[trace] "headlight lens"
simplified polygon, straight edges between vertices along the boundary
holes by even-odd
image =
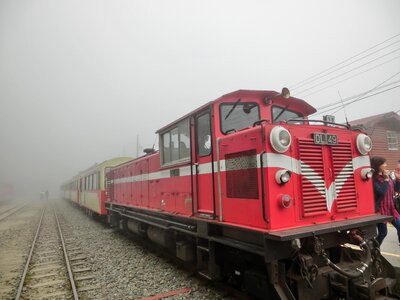
[[[370,137],[364,134],[359,134],[357,137],[356,144],[357,142],[357,147],[360,153],[364,155],[371,151],[372,147],[372,141]]]
[[[270,141],[272,146],[277,152],[282,153],[287,151],[291,144],[291,136],[288,130],[284,128],[281,126],[276,126],[271,130],[270,137]]]
[[[275,175],[275,179],[277,183],[281,185],[282,184],[286,183],[290,180],[291,176],[291,172],[285,169],[283,170],[278,170]]]
[[[374,171],[374,169],[370,168],[363,168],[361,171],[361,176],[363,180],[368,180],[372,178]]]

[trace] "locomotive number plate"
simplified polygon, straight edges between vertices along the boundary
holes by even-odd
[[[313,133],[314,144],[321,145],[337,145],[338,143],[337,135],[333,134],[317,133]]]

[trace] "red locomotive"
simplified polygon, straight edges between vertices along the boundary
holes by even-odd
[[[182,260],[196,262],[199,274],[213,280],[226,280],[261,298],[276,296],[282,299],[378,299],[380,294],[394,295],[396,282],[393,268],[380,254],[375,241],[377,223],[387,221],[388,217],[374,214],[371,171],[368,153],[372,145],[369,137],[344,125],[307,119],[316,110],[304,101],[290,96],[285,88],[282,92],[240,90],[223,96],[201,107],[159,130],[159,151],[148,150],[146,155],[108,169],[106,176],[106,210],[110,224],[131,231],[162,245]],[[357,244],[361,249],[355,249],[346,244]]]

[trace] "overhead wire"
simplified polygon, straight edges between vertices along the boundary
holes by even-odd
[[[356,102],[361,98],[365,99],[366,98],[362,98],[369,93],[374,91],[380,88],[382,85],[390,80],[400,74],[400,72],[397,72],[385,80],[383,81],[373,88],[362,93],[356,96],[351,97],[344,101],[340,101],[342,105],[341,108],[341,109],[346,106],[347,106],[352,103]],[[335,106],[334,108],[331,108],[322,112],[323,113],[337,108],[338,102],[337,100],[333,105],[332,103],[324,106],[326,107]],[[348,102],[351,101],[350,103],[346,103],[346,104],[343,102]],[[351,100],[355,98],[357,99],[352,101]],[[318,115],[321,114],[321,112],[319,112]]]
[[[366,55],[351,62],[345,65],[335,69],[329,72],[318,77],[317,77],[311,81],[304,83],[295,88],[292,88],[292,90],[295,90],[311,83],[327,76],[338,71],[347,67],[368,57],[377,53],[395,44],[400,42],[400,40],[398,40],[384,47]]]
[[[351,57],[342,61],[337,64],[322,71],[299,82],[295,84],[290,86],[291,89],[296,89],[296,87],[305,82],[315,78],[316,77],[336,67],[353,59],[387,42],[399,36],[400,36],[400,33],[399,33],[387,39],[382,42],[375,45]]]
[[[400,85],[396,85],[398,86],[395,86],[391,88],[389,88],[380,92],[378,92],[374,94],[367,96],[354,100],[349,103],[345,104],[345,106],[347,106],[353,103],[366,99],[379,94],[386,92],[390,90],[396,89],[396,88],[400,87]],[[344,108],[342,107],[339,108],[331,114],[334,114],[341,110],[342,109]]]
[[[346,106],[358,101],[360,101],[386,92],[400,87],[400,85],[398,85],[393,87],[392,87],[382,91],[357,99],[345,105]],[[335,107],[322,111],[318,111],[317,113],[313,114],[313,116],[317,116],[331,111],[338,108],[339,106],[339,109],[332,113],[331,113],[332,115],[339,111],[339,110],[343,109],[343,106],[337,105]]]
[[[318,110],[323,109],[330,108],[328,107],[335,106],[342,103],[342,100],[338,100],[338,101],[333,102],[325,105],[318,108]],[[396,80],[396,81],[391,82],[385,85],[382,85],[378,88],[375,90],[379,90],[385,88],[386,88],[395,84],[400,83],[400,80]],[[364,95],[364,92],[353,96],[351,96],[345,99],[343,99],[343,102],[347,102],[353,100],[353,99],[358,97]]]
[[[378,57],[359,66],[342,73],[322,82],[296,93],[296,95],[301,94],[309,90],[328,82],[337,78],[344,75],[354,71],[362,67],[380,59],[389,55],[395,52],[400,50],[400,48],[397,48],[397,49]]]
[[[312,92],[301,97],[305,98],[310,96],[327,89],[334,86],[338,84],[346,81],[363,74],[367,72],[377,68],[393,61],[400,58],[400,56],[397,56],[393,58],[375,66],[363,71],[358,73],[339,81],[332,84],[324,87],[318,90]]]

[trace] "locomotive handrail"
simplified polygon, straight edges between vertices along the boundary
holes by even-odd
[[[224,132],[226,134],[234,133],[238,131],[234,128],[232,128]]]
[[[253,124],[253,127],[257,126],[255,125],[259,125],[263,122],[267,122],[265,123],[269,124],[269,120],[265,119],[261,119],[257,121],[256,120]]]
[[[326,121],[322,120],[313,120],[307,119],[301,118],[303,119],[298,118],[294,119],[289,119],[281,122],[288,123],[301,121],[306,122],[316,122],[321,123],[334,125],[346,128],[346,129],[350,129],[350,126],[346,124],[341,124],[333,122]]]

